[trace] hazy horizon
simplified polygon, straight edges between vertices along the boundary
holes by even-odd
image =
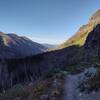
[[[62,43],[68,39],[70,37],[75,34],[76,30],[78,30],[79,29],[81,25],[86,24],[93,13],[100,8],[100,6],[98,2],[98,0],[93,1],[89,0],[83,0],[85,1],[77,0],[76,1],[70,0],[7,0],[1,0],[0,3],[0,14],[1,12],[0,21],[0,31],[8,33],[16,33],[16,34],[21,36],[25,36],[31,39],[36,42],[41,43],[58,44]]]

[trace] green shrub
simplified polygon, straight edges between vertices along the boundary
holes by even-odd
[[[64,75],[68,74],[68,72],[63,70],[58,69],[60,68],[56,68],[48,72],[47,76],[45,77],[48,78],[55,76],[57,77],[66,76]]]

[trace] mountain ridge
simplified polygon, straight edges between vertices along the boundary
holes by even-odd
[[[13,33],[14,34],[8,34],[1,32],[0,33],[0,44],[1,42],[0,49],[1,47],[0,52],[1,57],[8,58],[14,58],[19,57],[17,58],[21,57],[30,56],[45,52],[47,51],[47,48],[41,44],[34,42],[26,37],[25,36],[23,37],[24,36],[19,36]]]
[[[89,32],[93,30],[94,27],[98,24],[100,24],[100,9],[96,11],[89,20],[90,21],[86,24],[80,27],[78,31],[69,39],[60,45],[60,49],[61,48],[67,47],[73,45],[78,45],[82,46],[85,42],[87,35],[88,37]]]

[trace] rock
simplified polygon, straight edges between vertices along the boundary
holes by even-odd
[[[79,83],[83,83],[82,82],[87,80],[88,79],[93,77],[96,76],[97,71],[96,68],[92,67],[91,67],[87,69],[86,68],[84,72],[79,75]]]
[[[100,24],[97,24],[99,25],[95,25],[97,26],[91,31],[87,37],[84,47],[85,47],[87,54],[87,58],[94,56],[95,57],[100,57]]]
[[[20,100],[20,97],[17,97],[12,100]]]
[[[46,93],[45,95],[41,95],[39,100],[48,100],[49,97]]]
[[[81,97],[82,95],[82,93],[78,93],[80,94],[77,96]]]
[[[89,68],[84,71],[84,75],[88,78],[91,78],[95,76],[97,72],[96,68],[92,67]]]

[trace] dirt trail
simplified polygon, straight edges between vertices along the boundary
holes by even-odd
[[[71,75],[67,76],[65,83],[65,90],[63,100],[100,100],[100,91],[99,93],[93,92],[89,93],[91,94],[80,93],[77,87],[78,87],[80,76],[81,75]]]
[[[77,80],[78,80],[76,76],[72,75],[71,75],[67,77],[65,83],[65,88],[64,99],[62,100],[76,100],[76,98],[77,90],[76,92],[77,88],[76,90],[77,84]]]

